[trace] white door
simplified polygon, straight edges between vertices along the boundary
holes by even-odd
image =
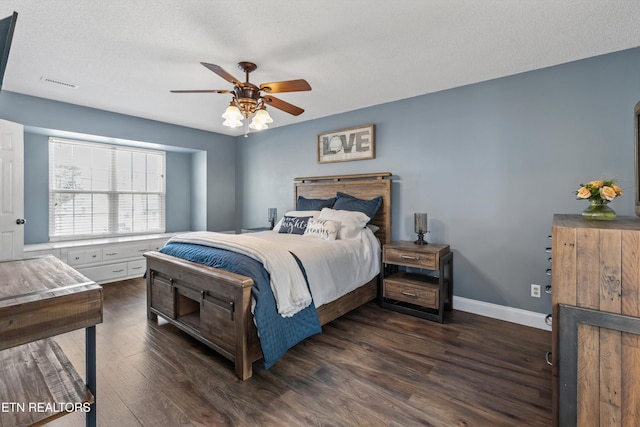
[[[24,164],[23,125],[3,120],[0,120],[0,260],[23,258],[24,234]]]

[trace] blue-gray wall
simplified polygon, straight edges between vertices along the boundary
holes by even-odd
[[[300,176],[328,175],[387,171],[394,173],[392,225],[393,239],[414,239],[412,216],[414,212],[428,212],[431,233],[427,235],[427,241],[450,244],[454,251],[455,295],[482,301],[543,313],[550,312],[550,297],[546,295],[539,299],[530,297],[530,283],[550,284],[545,272],[550,266],[547,253],[553,213],[581,213],[587,202],[575,200],[574,192],[580,183],[604,176],[618,178],[625,194],[610,205],[620,215],[633,215],[634,179],[633,108],[640,98],[640,48],[625,51],[368,108],[254,134],[237,141],[237,205],[244,227],[265,226],[267,207],[277,207],[280,216],[293,207],[293,178]],[[323,164],[317,164],[316,139],[317,133],[375,123],[375,160]]]
[[[235,228],[235,138],[219,134],[44,99],[3,91],[0,94],[0,118],[16,122],[25,125],[25,216],[28,221],[25,227],[25,243],[48,242],[48,139],[50,135],[100,142],[122,144],[142,142],[167,151],[167,219],[166,228],[167,232],[204,229],[213,230],[229,230]]]
[[[429,241],[449,243],[455,252],[455,296],[545,313],[550,311],[550,297],[530,298],[530,283],[549,284],[546,248],[553,213],[580,213],[587,203],[575,200],[574,192],[580,183],[605,176],[618,178],[626,194],[610,205],[621,215],[633,215],[634,187],[633,107],[640,98],[640,48],[368,108],[236,138],[7,92],[0,92],[0,117],[32,127],[188,148],[194,151],[189,155],[179,154],[169,164],[167,175],[181,176],[176,182],[168,185],[168,214],[188,212],[191,228],[205,225],[210,230],[265,226],[268,207],[277,207],[280,216],[293,207],[293,177],[388,171],[394,173],[392,230],[394,239],[414,239],[412,220],[413,212],[428,212],[431,233],[426,236]],[[376,158],[372,160],[324,164],[317,164],[316,135],[321,132],[375,123]],[[45,223],[29,221],[37,237],[46,233],[47,187],[33,172],[39,169],[46,172],[46,137],[27,134],[25,146],[25,200],[33,216],[44,212]],[[186,218],[179,218],[177,228],[186,226]],[[190,192],[179,192],[184,185],[190,185]]]

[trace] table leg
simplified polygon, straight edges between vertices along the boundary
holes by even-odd
[[[86,380],[87,386],[93,395],[94,397],[94,403],[90,405],[90,410],[86,414],[86,427],[96,427],[97,422],[96,411],[97,396],[96,393],[96,345],[96,326],[92,326],[85,329],[86,341],[86,348],[85,352],[86,362]]]

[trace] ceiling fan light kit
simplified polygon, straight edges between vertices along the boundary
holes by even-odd
[[[249,74],[257,69],[257,65],[250,62],[244,61],[238,63],[238,67],[245,72],[246,82],[241,82],[217,65],[202,62],[201,64],[224,79],[234,84],[233,90],[172,90],[173,93],[232,93],[232,99],[222,116],[225,120],[222,125],[233,128],[239,127],[244,124],[243,120],[253,115],[251,123],[248,127],[255,130],[268,129],[268,124],[274,122],[266,109],[266,104],[296,116],[302,114],[303,109],[272,96],[270,93],[304,91],[312,90],[310,86],[304,79],[265,83],[257,86],[249,82]],[[270,94],[267,96],[263,95],[262,91]]]

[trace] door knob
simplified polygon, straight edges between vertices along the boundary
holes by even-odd
[[[16,224],[20,225],[24,225],[26,222],[26,220],[21,218],[20,218],[16,220]]]

